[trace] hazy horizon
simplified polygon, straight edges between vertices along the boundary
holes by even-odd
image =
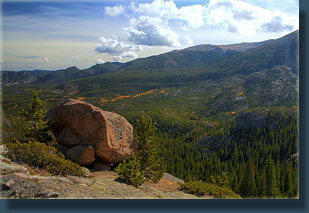
[[[58,70],[73,66],[84,69],[100,63],[111,62],[125,62],[192,46],[203,44],[221,45],[248,42],[258,42],[270,39],[277,39],[298,29],[298,0],[290,0],[282,2],[278,0],[266,1],[242,0],[177,1],[167,0],[128,1],[124,0],[114,2],[106,1],[35,1],[30,2],[21,0],[12,2],[2,1],[2,53],[1,70],[17,71],[22,70]]]

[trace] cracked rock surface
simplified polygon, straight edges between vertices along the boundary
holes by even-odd
[[[29,198],[33,199],[44,198],[54,199],[58,198],[63,199],[144,199],[199,199],[196,196],[182,192],[180,189],[179,183],[183,183],[183,181],[171,175],[164,173],[163,177],[158,183],[146,182],[138,188],[117,181],[118,174],[112,171],[102,171],[94,172],[87,177],[67,176],[54,176],[49,174],[45,171],[34,168],[24,164],[20,165],[0,155],[1,156],[0,160],[1,172],[0,176],[1,198],[16,199],[20,199]],[[206,199],[211,197],[202,197]]]

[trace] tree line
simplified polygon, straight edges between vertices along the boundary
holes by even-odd
[[[275,198],[288,197],[296,197],[298,194],[298,159],[291,156],[296,153],[298,149],[298,129],[296,113],[290,110],[288,114],[284,111],[279,113],[272,111],[268,113],[268,119],[273,121],[260,127],[237,128],[233,119],[226,119],[218,118],[213,126],[203,124],[185,121],[173,121],[155,116],[154,119],[159,119],[158,126],[158,139],[161,145],[161,154],[164,158],[168,172],[187,181],[195,181],[200,180],[210,183],[229,188],[244,197]],[[281,110],[277,108],[273,110]]]

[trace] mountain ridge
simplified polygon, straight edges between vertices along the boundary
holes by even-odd
[[[298,83],[298,58],[297,54],[298,48],[298,30],[276,40],[271,40],[254,45],[258,46],[239,53],[233,53],[227,56],[222,49],[212,50],[215,46],[207,45],[202,47],[207,47],[206,55],[215,52],[214,56],[204,63],[195,65],[196,60],[182,60],[181,64],[189,62],[190,66],[177,69],[165,67],[167,69],[159,68],[165,66],[167,62],[177,56],[181,60],[180,54],[186,55],[187,49],[180,51],[175,51],[122,64],[109,62],[92,66],[84,70],[72,67],[47,74],[32,82],[25,84],[4,87],[4,95],[12,96],[11,100],[5,99],[3,103],[9,109],[17,110],[20,104],[12,103],[14,93],[23,94],[23,90],[30,90],[36,88],[41,88],[47,91],[42,95],[49,98],[50,104],[57,103],[67,97],[74,98],[86,98],[90,103],[107,107],[111,110],[128,109],[124,106],[135,105],[135,98],[149,94],[158,93],[162,96],[155,95],[153,101],[168,101],[168,106],[176,108],[182,106],[190,111],[197,111],[205,115],[227,111],[235,111],[247,108],[265,106],[293,106],[297,101]],[[140,104],[135,109],[147,106]],[[249,44],[243,43],[247,49]],[[195,102],[195,104],[189,105],[187,103]],[[122,102],[121,107],[116,104]],[[201,51],[193,51],[199,54]],[[157,59],[158,63],[152,63]],[[165,99],[161,99],[165,96],[169,97]]]
[[[260,42],[247,42],[225,45],[219,45],[203,44],[190,47],[179,50],[175,50],[165,53],[144,58],[139,58],[126,63],[112,62],[107,62],[103,64],[97,64],[85,69],[80,69],[75,66],[73,66],[63,69],[52,71],[29,70],[21,72],[22,71],[2,71],[2,82],[6,85],[25,83],[32,83],[36,84],[40,83],[49,82],[59,83],[78,78],[109,73],[116,71],[137,70],[149,69],[153,70],[160,69],[166,70],[173,69],[193,68],[204,67],[216,61],[219,61],[232,55],[244,52],[250,49],[258,47],[273,40],[267,40]],[[15,75],[19,75],[27,80],[23,82],[23,81],[17,79],[14,81]],[[142,65],[146,63],[146,66]]]

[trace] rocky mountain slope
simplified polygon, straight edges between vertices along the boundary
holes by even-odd
[[[3,84],[9,86],[7,85],[22,84],[31,83],[41,78],[46,75],[47,75],[52,71],[37,70],[33,70],[35,71],[17,71],[19,72],[11,71],[2,71],[1,74],[2,79],[1,79]]]
[[[5,76],[3,83],[8,86],[3,87],[3,104],[5,112],[12,110],[16,112],[25,103],[24,99],[31,96],[31,89],[39,89],[44,99],[48,99],[48,106],[53,106],[62,102],[68,98],[85,98],[89,102],[97,106],[103,105],[108,110],[123,113],[118,110],[128,111],[139,108],[148,108],[145,101],[136,105],[135,99],[143,97],[153,97],[149,103],[153,106],[158,102],[165,102],[164,106],[176,107],[185,106],[178,110],[207,112],[207,115],[219,112],[234,111],[253,107],[276,106],[286,106],[290,107],[296,104],[298,89],[298,30],[281,38],[258,43],[245,43],[230,45],[200,45],[159,55],[141,59],[137,59],[127,63],[107,63],[94,66],[84,70],[73,67],[48,73],[25,84],[11,85],[13,81],[6,83]],[[194,99],[194,104],[188,104],[190,97]],[[157,95],[154,91],[162,95]]]
[[[206,199],[213,198],[209,196],[199,197],[180,191],[180,187],[179,183],[183,183],[183,181],[169,174],[165,173],[160,181],[155,184],[151,182],[145,182],[141,187],[137,188],[118,181],[118,177],[117,173],[110,171],[93,172],[90,177],[64,176],[54,176],[43,170],[37,169],[24,164],[20,165],[15,162],[11,162],[8,158],[3,157],[3,146],[0,146],[2,152],[0,156],[1,173],[0,177],[1,193],[1,198],[48,198],[71,199],[155,199],[195,199],[204,198]]]

